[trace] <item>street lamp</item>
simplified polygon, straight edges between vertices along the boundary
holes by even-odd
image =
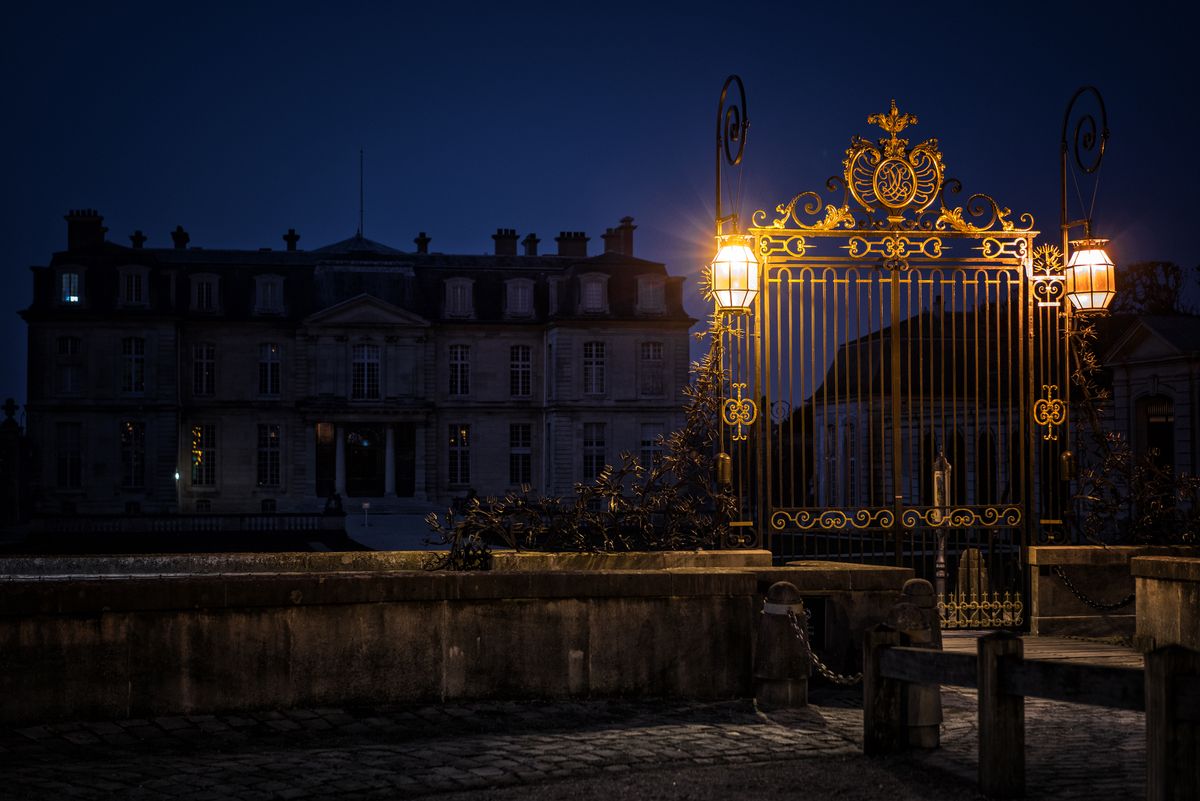
[[[751,237],[737,234],[718,236],[719,247],[716,256],[711,264],[711,291],[719,312],[750,313],[759,290],[759,265],[753,250]]]
[[[1094,86],[1084,86],[1077,90],[1070,100],[1064,115],[1060,146],[1060,219],[1063,241],[1063,254],[1068,257],[1065,272],[1065,291],[1076,314],[1104,313],[1115,294],[1115,267],[1104,248],[1109,240],[1092,237],[1091,208],[1082,219],[1070,220],[1068,216],[1067,193],[1068,152],[1073,151],[1075,166],[1084,174],[1091,175],[1098,171],[1104,156],[1109,135],[1106,108],[1099,92]],[[1068,143],[1068,129],[1072,111],[1077,101],[1085,94],[1094,95],[1100,109],[1100,128],[1098,132],[1096,119],[1089,113],[1080,118],[1074,129],[1073,142]],[[1083,227],[1084,239],[1070,241],[1068,233],[1075,227]]]

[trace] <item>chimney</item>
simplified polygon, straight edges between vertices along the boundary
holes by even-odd
[[[187,232],[183,229],[182,225],[177,225],[176,229],[170,233],[175,249],[185,249],[190,241],[190,237]]]
[[[538,245],[540,241],[534,233],[529,233],[522,241],[525,256],[538,256]]]
[[[622,254],[628,257],[633,257],[634,253],[633,232],[637,226],[633,224],[633,217],[629,216],[622,217],[619,225],[616,230],[620,237],[620,245],[619,249]]]
[[[506,229],[500,228],[492,237],[495,243],[495,255],[500,256],[516,256],[517,250],[518,235],[515,229]]]
[[[296,233],[294,228],[289,228],[286,234],[282,238],[286,244],[286,250],[290,252],[297,250],[297,243],[301,236]]]
[[[412,241],[417,245],[417,254],[428,254],[428,246],[431,240],[431,238],[426,235],[426,232],[421,231],[417,237]]]
[[[590,239],[581,231],[563,231],[554,239],[558,245],[558,256],[572,258],[587,258],[587,243]]]
[[[605,253],[620,253],[621,249],[620,232],[608,227],[602,237],[604,244],[603,249]]]
[[[133,249],[142,249],[147,238],[142,231],[139,229],[129,236]]]
[[[63,218],[68,222],[67,240],[68,250],[83,250],[96,248],[103,244],[107,229],[102,226],[103,217],[94,209],[73,209]]]

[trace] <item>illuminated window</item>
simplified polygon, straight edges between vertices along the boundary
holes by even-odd
[[[470,346],[458,344],[449,346],[449,386],[448,390],[450,395],[461,396],[469,395],[470,389]]]
[[[651,314],[662,313],[665,309],[665,295],[664,291],[665,283],[663,276],[647,276],[638,277],[637,288],[637,304],[639,312]]]
[[[75,422],[55,423],[55,436],[57,485],[59,489],[79,489],[82,485],[82,424]]]
[[[60,276],[60,301],[63,303],[76,304],[81,302],[80,283],[80,274],[77,272],[63,272]]]
[[[257,487],[275,487],[280,485],[281,446],[280,424],[257,424]]]
[[[468,484],[470,480],[470,424],[450,424],[449,429],[448,468],[448,482],[453,485],[458,484]]]
[[[259,348],[259,394],[265,396],[277,396],[280,392],[280,345],[276,343],[260,343]]]
[[[121,340],[122,366],[122,372],[121,389],[124,394],[143,394],[145,390],[145,339],[140,337],[126,337]]]
[[[584,424],[583,431],[583,478],[586,480],[594,478],[600,473],[606,463],[605,456],[605,423],[593,422]]]
[[[513,279],[506,282],[506,311],[509,316],[516,317],[526,317],[533,314],[533,281],[529,279]]]
[[[191,427],[191,483],[195,486],[212,486],[216,485],[217,433],[217,426],[213,424],[198,424]]]
[[[352,354],[352,378],[351,397],[355,400],[378,400],[380,396],[380,346],[369,344],[353,345]]]
[[[255,312],[261,314],[277,314],[283,312],[283,277],[275,275],[260,275],[255,278],[256,285]]]
[[[663,374],[664,373],[663,346],[661,342],[643,342],[640,346],[640,362],[639,366],[641,394],[645,396],[662,396],[664,387]]]
[[[473,280],[466,278],[453,278],[445,281],[445,312],[447,317],[471,317],[473,313]]]
[[[510,347],[510,394],[514,397],[527,397],[531,395],[531,347],[527,345],[515,345]]]
[[[120,440],[122,476],[121,485],[123,489],[136,489],[145,487],[145,423],[138,421],[127,421],[120,422],[119,436]]]
[[[193,394],[197,396],[212,396],[215,392],[215,345],[211,343],[201,343],[193,346]]]
[[[641,423],[640,460],[643,467],[649,468],[662,459],[663,447],[660,437],[663,428],[661,424],[649,424]]]
[[[531,481],[531,425],[526,423],[515,423],[510,425],[509,483],[515,486],[528,485]]]
[[[605,390],[605,346],[603,342],[585,342],[583,346],[583,390],[585,394],[603,394]]]

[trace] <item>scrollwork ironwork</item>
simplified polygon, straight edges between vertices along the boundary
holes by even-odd
[[[1024,606],[1020,592],[1004,593],[993,592],[978,596],[974,593],[952,593],[947,596],[938,595],[937,606],[942,629],[969,628],[1003,628],[1022,626]]]
[[[965,528],[1013,528],[1021,526],[1022,512],[1020,505],[1003,506],[910,507],[904,509],[901,514],[901,525],[906,528],[928,527]]]
[[[775,509],[771,517],[771,526],[778,531],[790,528],[803,531],[857,529],[888,529],[894,525],[894,511],[888,507],[843,509],[809,508]]]
[[[1034,402],[1033,409],[1033,417],[1036,424],[1045,429],[1042,438],[1047,441],[1058,441],[1057,428],[1066,422],[1067,410],[1066,402],[1061,398],[1057,397],[1058,384],[1042,384],[1043,396]]]
[[[1076,165],[1085,174],[1093,174],[1098,170],[1105,154],[1109,134],[1106,107],[1102,97],[1095,86],[1088,85],[1077,90],[1069,102],[1064,115],[1061,140],[1061,147],[1064,153],[1070,148]],[[1095,97],[1100,113],[1100,126],[1098,132],[1096,118],[1090,113],[1083,114],[1076,123],[1072,139],[1068,143],[1068,133],[1072,113],[1077,103],[1084,94],[1090,94]],[[1085,156],[1090,160],[1085,163]]]
[[[753,399],[743,397],[743,392],[748,386],[744,383],[735,383],[731,385],[735,390],[735,397],[726,399],[722,406],[722,418],[726,425],[734,426],[735,430],[731,438],[735,441],[743,441],[747,439],[744,428],[752,425],[757,417],[757,406]]]

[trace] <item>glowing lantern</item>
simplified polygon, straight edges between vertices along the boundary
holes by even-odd
[[[1104,249],[1107,239],[1085,239],[1072,242],[1072,251],[1065,272],[1066,293],[1077,313],[1104,312],[1115,295],[1115,266]]]
[[[711,265],[711,289],[719,310],[724,312],[749,313],[759,290],[759,265],[751,246],[752,238],[747,236],[727,236],[722,238],[717,254]]]

